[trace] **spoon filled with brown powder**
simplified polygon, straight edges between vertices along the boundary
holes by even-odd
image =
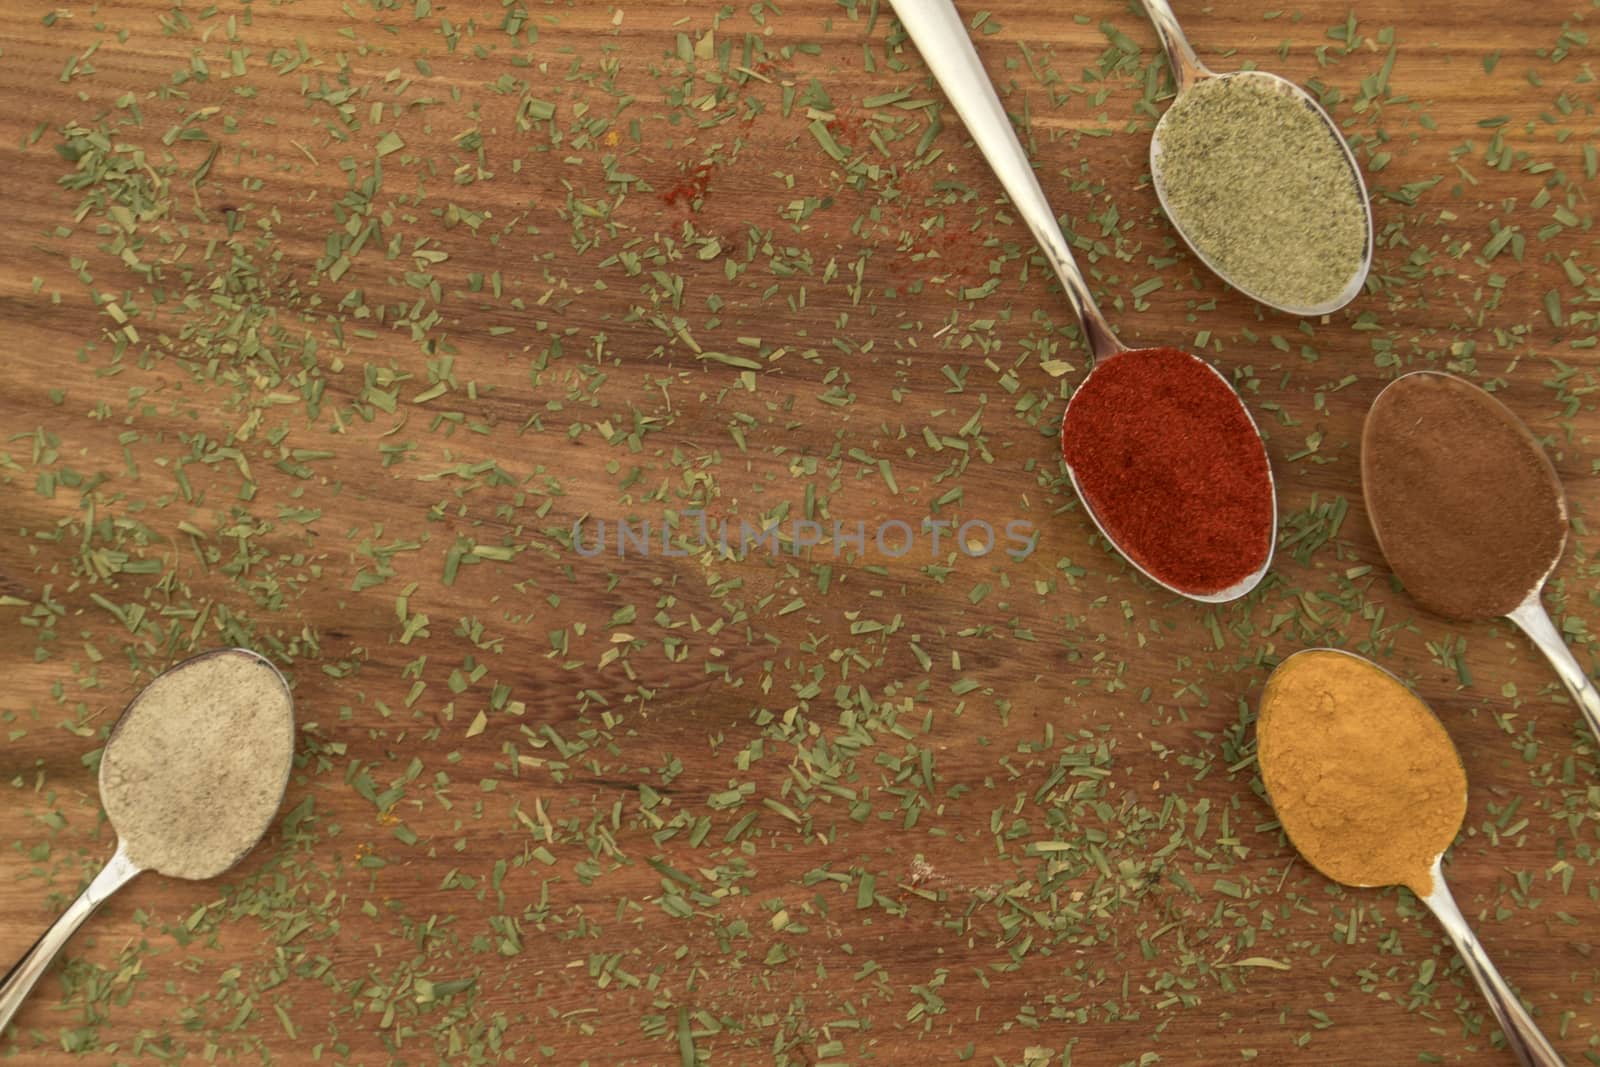
[[[1563,554],[1568,522],[1562,483],[1537,440],[1506,406],[1479,387],[1452,375],[1424,370],[1399,377],[1379,394],[1365,421],[1361,453],[1363,490],[1369,517],[1382,552],[1410,595],[1425,607],[1448,618],[1470,620],[1507,616],[1528,634],[1553,665],[1596,737],[1600,739],[1600,695],[1566,645],[1541,603],[1542,588]]]
[[[1332,649],[1310,649],[1286,658],[1268,679],[1260,703],[1257,723],[1258,763],[1266,792],[1291,843],[1314,868],[1333,880],[1352,886],[1404,885],[1430,907],[1476,980],[1518,1060],[1530,1067],[1558,1067],[1562,1062],[1495,967],[1455,904],[1442,876],[1442,857],[1460,830],[1467,808],[1467,780],[1458,754],[1443,726],[1424,703],[1392,675],[1360,657]]]
[[[152,870],[172,877],[201,880],[218,876],[238,862],[267,831],[281,802],[292,762],[294,735],[292,701],[287,682],[267,660],[245,649],[222,649],[193,657],[165,671],[134,697],[114,727],[101,756],[99,779],[101,799],[119,842],[106,866],[0,983],[0,1033],[69,938],[104,900],[142,870]]]

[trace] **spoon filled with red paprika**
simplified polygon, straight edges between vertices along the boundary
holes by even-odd
[[[1131,347],[1119,340],[1098,308],[952,0],[892,0],[897,15],[1050,263],[1082,328],[1094,366],[1068,402],[1062,425],[1062,451],[1070,481],[1098,529],[1137,569],[1162,587],[1202,603],[1226,602],[1249,593],[1270,566],[1276,537],[1277,512],[1273,479],[1265,448],[1254,420],[1225,376],[1197,356],[1174,347]]]

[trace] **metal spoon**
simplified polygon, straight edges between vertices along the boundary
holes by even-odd
[[[1459,820],[1447,839],[1432,843],[1429,886],[1406,884],[1434,914],[1477,983],[1505,1036],[1508,1045],[1524,1067],[1563,1067],[1563,1062],[1488,956],[1484,948],[1458,908],[1443,878],[1442,857],[1461,829]],[[1269,707],[1273,680],[1312,657],[1334,655],[1348,658],[1384,677],[1396,687],[1409,691],[1400,680],[1370,661],[1339,649],[1315,648],[1300,651],[1284,659],[1269,679],[1263,695],[1257,723],[1258,757],[1265,780],[1274,750],[1266,741],[1273,728]],[[1330,879],[1359,887],[1373,887],[1374,883],[1348,882],[1330,873],[1350,857],[1318,854],[1314,846],[1310,851],[1290,834],[1292,843],[1310,864]],[[1465,811],[1466,774],[1452,745],[1451,752],[1459,779],[1461,806]],[[1338,715],[1338,707],[1318,709],[1320,715]]]
[[[1551,1045],[1492,961],[1450,894],[1442,873],[1443,854],[1439,853],[1431,864],[1433,890],[1421,898],[1438,920],[1477,984],[1502,1030],[1509,1048],[1524,1067],[1565,1067],[1563,1059]]]
[[[1010,121],[979,58],[959,14],[951,0],[892,0],[894,11],[1049,261],[1085,334],[1092,365],[1123,354],[1135,357],[1155,349],[1134,349],[1119,340],[1097,306]],[[1250,593],[1269,569],[1276,537],[1270,537],[1265,557],[1257,569],[1227,588],[1207,593],[1176,587],[1141,565],[1106,527],[1069,463],[1071,483],[1099,531],[1147,578],[1166,589],[1202,603],[1222,603]],[[1268,492],[1272,498],[1271,528],[1276,531],[1277,509],[1270,465],[1266,463]],[[1185,353],[1209,370],[1233,392],[1225,376],[1190,353]],[[1238,401],[1259,442],[1259,429],[1242,401]],[[1063,426],[1072,417],[1070,400],[1063,418]]]
[[[1422,371],[1401,376],[1387,386],[1373,402],[1372,412],[1378,412],[1387,397],[1399,396],[1402,391],[1425,387],[1452,389],[1470,397],[1486,414],[1498,418],[1516,437],[1560,506],[1557,516],[1524,516],[1527,523],[1558,522],[1558,536],[1541,538],[1553,545],[1546,560],[1526,559],[1527,568],[1541,575],[1516,606],[1505,613],[1545,655],[1577,705],[1592,734],[1600,740],[1600,694],[1570,650],[1542,605],[1542,590],[1561,559],[1567,538],[1568,512],[1561,481],[1540,444],[1516,415],[1496,398],[1466,380],[1440,372]],[[1368,465],[1375,462],[1370,436],[1364,433],[1362,451],[1364,500],[1381,549],[1387,536],[1394,536],[1389,526],[1405,503],[1376,496]],[[1449,617],[1472,618],[1431,601],[1428,587],[1404,573],[1397,572],[1413,598],[1426,607]],[[1490,618],[1493,614],[1485,613],[1475,617]],[[1471,491],[1464,483],[1462,493]]]
[[[1187,244],[1212,272],[1240,291],[1263,304],[1293,314],[1309,317],[1329,313],[1346,305],[1361,292],[1371,268],[1374,246],[1372,213],[1364,179],[1353,152],[1332,118],[1311,95],[1294,83],[1277,75],[1259,71],[1213,72],[1202,63],[1187,40],[1167,0],[1141,0],[1173,69],[1176,91],[1174,106],[1191,87],[1206,79],[1251,80],[1296,99],[1323,120],[1331,148],[1342,154],[1351,179],[1355,183],[1364,215],[1366,236],[1361,264],[1336,296],[1320,303],[1298,306],[1276,301],[1241,284],[1239,280],[1228,275],[1191,233],[1185,230],[1180,215],[1172,210],[1162,164],[1161,130],[1173,112],[1170,107],[1158,122],[1150,146],[1151,175],[1157,195],[1167,216]]]
[[[145,868],[130,857],[130,841],[119,831],[118,845],[109,860],[74,901],[0,981],[0,1033],[4,1032],[23,1002],[74,933],[98,906]],[[128,704],[108,740],[100,764],[100,789],[103,796],[107,790],[107,769],[129,715],[158,683],[229,661],[267,672],[280,688],[290,728],[276,741],[284,750],[276,753],[257,750],[250,754],[263,761],[283,756],[293,747],[292,700],[286,681],[268,661],[247,649],[231,648],[204,653],[179,663],[156,678]],[[215,877],[236,863],[257,843],[271,823],[271,813],[266,813],[260,833],[219,869],[208,870],[205,877]],[[148,848],[149,842],[136,840],[131,847],[136,854]],[[286,773],[276,796],[280,801],[288,777]],[[165,827],[164,831],[181,832],[184,827]],[[117,822],[107,813],[115,831]]]

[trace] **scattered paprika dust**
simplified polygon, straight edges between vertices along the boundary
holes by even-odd
[[[659,196],[662,202],[670,206],[680,203],[691,208],[695,202],[703,198],[708,189],[714,166],[710,161],[699,163]]]
[[[1448,734],[1431,710],[1400,681],[1363,658],[1332,649],[1309,649],[1286,658],[1268,679],[1261,700],[1257,723],[1258,763],[1267,794],[1291,843],[1317,870],[1335,881],[1354,886],[1404,885],[1422,898],[1433,891],[1432,864],[1453,842],[1467,813],[1467,775]]]
[[[981,218],[976,209],[976,199],[965,196],[930,167],[911,167],[893,174],[894,197],[881,210],[863,218],[872,226],[862,234],[876,241],[895,245],[895,250],[888,262],[888,272],[894,281],[944,279],[945,283],[962,288],[979,285],[991,278],[990,261],[1003,254],[994,238],[992,219]]]
[[[1258,572],[1269,560],[1275,536],[1276,511],[1270,472],[1263,442],[1234,390],[1201,359],[1171,347],[1122,352],[1100,363],[1071,397],[1062,428],[1062,451],[1082,497],[1101,526],[1128,558],[1156,579],[1184,593],[1202,596],[1222,592]]]
[[[859,142],[863,139],[867,121],[864,117],[853,109],[836,110],[833,117],[824,124],[836,140],[847,147],[854,148],[859,147]]]
[[[899,254],[891,265],[891,272],[899,276],[912,276],[920,278],[942,275],[952,284],[965,287],[987,280],[990,276],[988,264],[990,255],[984,234],[947,226],[937,231],[927,232],[918,227],[909,248]]]

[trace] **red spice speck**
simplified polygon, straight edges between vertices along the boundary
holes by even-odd
[[[985,235],[964,229],[947,226],[931,233],[919,231],[908,252],[894,265],[900,273],[920,276],[945,275],[951,283],[962,286],[977,284],[988,279],[990,252],[985,243]]]
[[[1062,430],[1063,456],[1071,468],[1085,501],[1124,554],[1152,575],[1178,590],[1203,595],[1220,592],[1256,573],[1269,556],[1275,532],[1275,511],[1269,465],[1261,439],[1234,391],[1199,358],[1174,348],[1122,352],[1099,365],[1072,396]]]
[[[708,189],[714,166],[711,162],[702,162],[689,171],[673,185],[659,195],[662,202],[670,206],[680,203],[691,208],[695,202],[703,198]]]
[[[881,216],[873,232],[881,240],[894,242],[898,249],[889,261],[890,275],[896,280],[943,278],[945,284],[961,288],[981,284],[990,278],[990,260],[1000,254],[997,247],[991,247],[992,220],[984,220],[975,212],[976,198],[961,198],[940,187],[940,173],[929,167],[916,167],[894,176],[894,197],[882,201]]]
[[[859,113],[852,109],[845,109],[834,112],[834,117],[824,124],[836,140],[847,147],[853,148],[858,147],[868,121]]]

